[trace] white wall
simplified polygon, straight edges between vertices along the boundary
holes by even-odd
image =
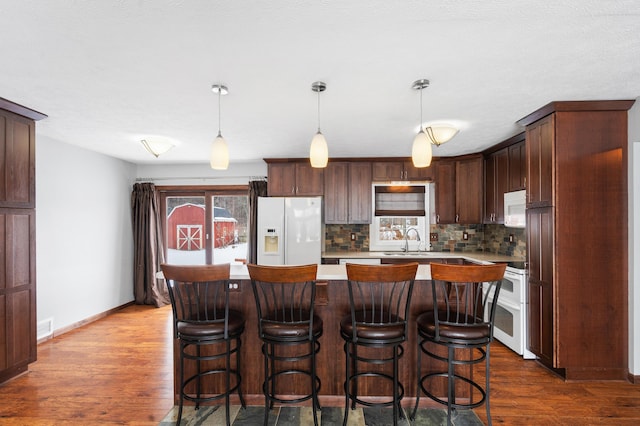
[[[53,318],[53,329],[58,330],[104,312],[133,300],[133,242],[131,222],[130,196],[135,177],[135,165],[38,135],[36,151],[36,224],[37,314],[38,322]]]
[[[628,169],[629,217],[628,235],[629,245],[629,326],[629,373],[636,376],[640,376],[640,97],[629,111],[628,119],[629,123],[629,165]]]

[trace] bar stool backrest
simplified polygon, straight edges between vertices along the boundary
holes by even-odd
[[[178,323],[201,324],[224,324],[225,330],[225,338],[227,338],[230,265],[226,264],[210,265],[176,265],[162,264],[161,268],[167,282],[174,318],[174,330],[178,338]]]
[[[317,264],[288,266],[270,266],[247,264],[256,303],[260,338],[264,338],[263,327],[268,324],[272,325],[280,323],[287,325],[305,326],[309,328],[308,339],[313,340],[313,325],[316,284]]]
[[[348,280],[348,285],[352,322],[354,323],[352,341],[357,342],[359,338],[357,331],[358,327],[378,328],[382,329],[397,326],[404,327],[403,340],[407,335],[407,320],[418,264],[414,263],[383,265],[374,265],[352,264],[347,263],[346,267]]]
[[[464,327],[465,331],[458,334],[461,343],[470,343],[470,340],[489,341],[493,341],[493,324],[499,293],[507,264],[477,265],[456,265],[432,263],[430,267],[432,280],[432,296],[434,310],[435,338],[452,342],[456,341],[456,333],[447,333],[447,337],[441,336],[441,331],[445,326],[449,331],[455,327]],[[474,329],[481,330],[488,328],[489,334],[468,332]],[[489,309],[489,316],[484,315]]]

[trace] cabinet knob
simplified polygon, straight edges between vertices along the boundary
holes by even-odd
[[[439,223],[440,221],[439,214],[436,214],[436,223]]]
[[[456,214],[455,217],[455,222],[458,223],[459,221],[459,214]]]

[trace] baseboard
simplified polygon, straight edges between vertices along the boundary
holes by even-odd
[[[640,376],[631,374],[632,373],[628,373],[627,375],[627,379],[630,383],[635,384],[640,384]]]
[[[131,301],[124,304],[108,310],[97,314],[62,328],[54,330],[52,333],[41,339],[37,341],[38,344],[42,343],[66,333],[98,320],[106,317],[124,308],[134,304],[134,301]]]

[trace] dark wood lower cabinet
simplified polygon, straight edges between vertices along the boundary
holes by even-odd
[[[0,209],[0,240],[3,244],[2,250],[4,261],[0,281],[0,339],[0,383],[27,370],[29,363],[36,361],[36,315],[35,270],[35,211],[31,209]]]
[[[348,291],[346,281],[329,281],[325,283],[318,283],[316,303],[316,311],[323,321],[323,334],[320,340],[321,348],[317,358],[318,374],[323,384],[320,391],[321,403],[328,405],[341,405],[344,400],[345,355],[343,348],[344,342],[340,335],[340,321],[349,311]],[[250,281],[239,281],[239,291],[231,294],[231,303],[234,308],[243,312],[246,320],[246,328],[242,337],[241,362],[243,392],[247,399],[258,402],[262,400],[263,361],[258,333],[256,311]],[[406,398],[415,397],[416,381],[417,337],[415,322],[418,315],[431,306],[431,287],[427,281],[416,281],[410,311],[409,339],[404,344],[404,354],[400,360],[400,380],[403,384]],[[391,395],[391,388],[389,384],[377,381],[359,383],[359,391],[361,395],[376,396]],[[284,377],[281,392],[292,395],[299,395],[307,393],[308,380],[304,378],[297,378],[287,383]],[[202,391],[212,393],[224,385],[224,377],[208,376]],[[174,342],[174,369],[178,373],[179,363],[177,343]],[[423,357],[423,371],[436,367],[440,369],[442,365],[434,365]],[[446,389],[442,383],[441,388],[434,388],[435,394],[446,395]],[[195,370],[195,364],[187,365],[187,373]],[[174,384],[174,396],[178,389],[177,380]],[[462,389],[459,397],[464,398],[465,394]],[[423,399],[427,404],[428,398]]]

